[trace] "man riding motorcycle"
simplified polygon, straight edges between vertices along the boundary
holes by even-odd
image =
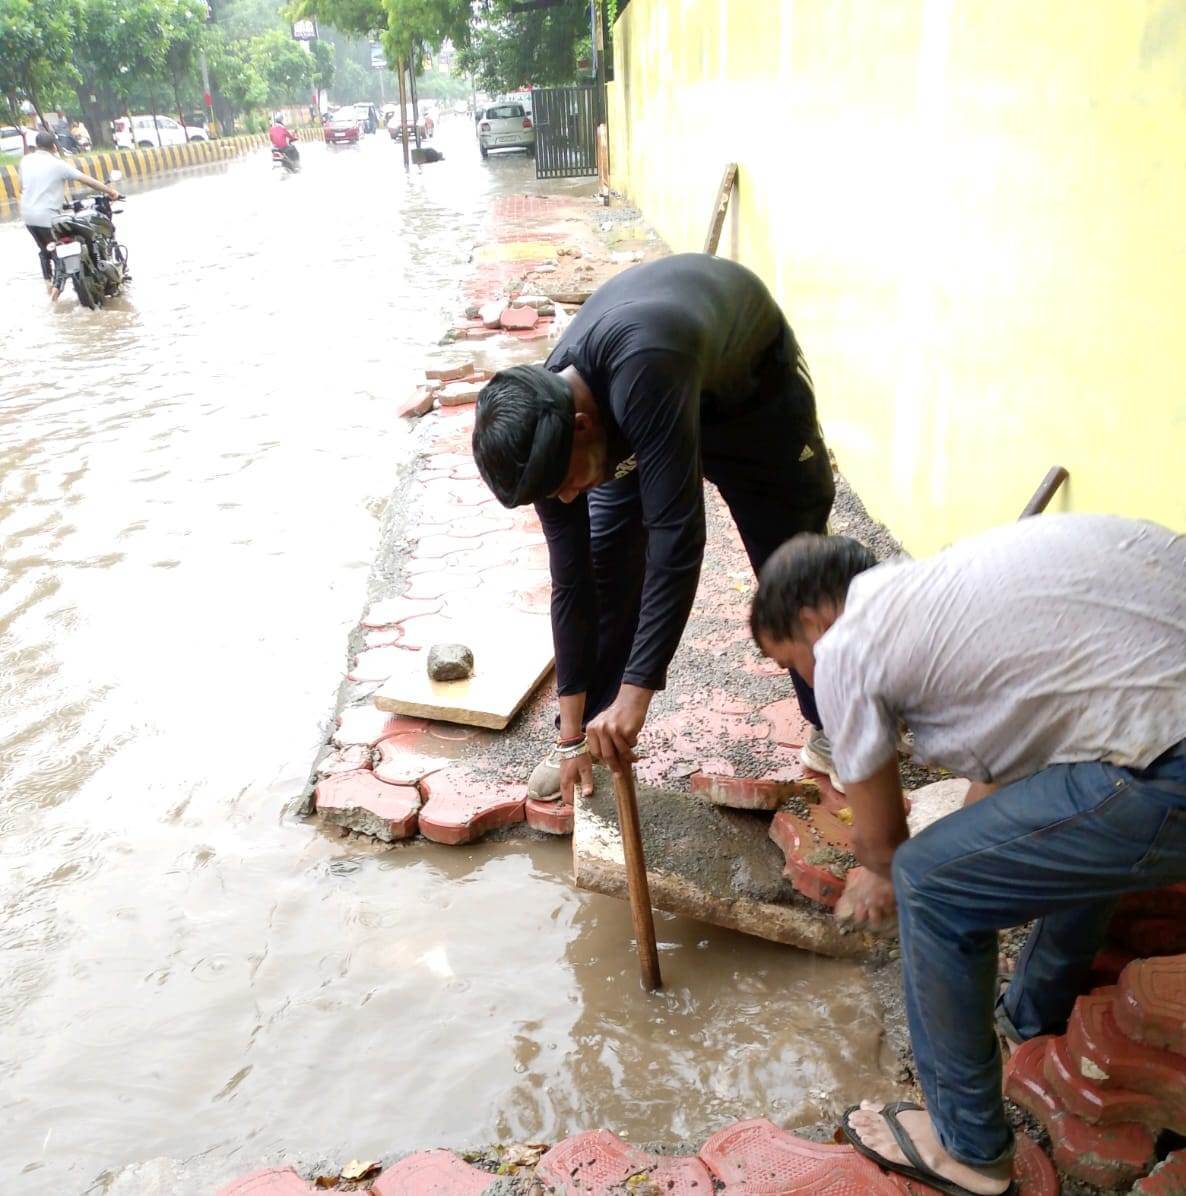
[[[296,134],[286,128],[282,114],[277,113],[274,118],[274,122],[269,131],[269,135],[272,146],[286,154],[295,166],[299,162],[299,152],[296,147],[297,138]]]

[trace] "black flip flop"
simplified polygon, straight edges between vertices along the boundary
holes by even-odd
[[[910,1137],[898,1120],[898,1114],[907,1111],[922,1111],[922,1106],[912,1101],[900,1101],[885,1105],[880,1114],[888,1125],[899,1147],[911,1165],[902,1164],[886,1159],[864,1143],[850,1124],[850,1115],[860,1109],[857,1105],[846,1110],[841,1119],[841,1129],[850,1144],[863,1156],[882,1169],[929,1186],[949,1196],[978,1196],[970,1190],[943,1177],[926,1165]],[[1015,1180],[999,1196],[1017,1196],[1019,1189]]]

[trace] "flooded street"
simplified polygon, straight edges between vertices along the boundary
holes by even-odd
[[[416,1148],[551,1138],[603,1125],[639,1141],[698,1139],[732,1119],[763,1115],[788,1125],[809,1123],[863,1097],[893,1093],[874,1002],[860,970],[680,919],[658,921],[666,992],[650,999],[640,992],[626,904],[572,891],[569,842],[384,851],[281,815],[303,784],[344,666],[345,639],[361,612],[380,516],[409,441],[392,414],[445,327],[491,194],[537,189],[532,164],[517,156],[481,162],[467,120],[443,127],[445,161],[406,177],[397,145],[377,136],[357,149],[302,145],[305,171],[292,179],[273,172],[266,153],[131,195],[118,222],[135,278],[126,296],[99,313],[80,310],[71,294],[51,310],[24,226],[0,223],[0,873],[0,1176],[4,1193],[103,1191],[102,1174],[159,1155],[245,1169],[268,1158],[373,1157]]]

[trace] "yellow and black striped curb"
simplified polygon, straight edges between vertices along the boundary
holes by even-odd
[[[120,170],[126,178],[141,178],[183,168],[231,158],[266,145],[269,138],[262,133],[205,141],[193,141],[183,145],[158,148],[90,152],[68,160],[85,173],[104,180],[112,170]],[[0,166],[0,200],[15,201],[20,195],[19,162]],[[301,141],[321,141],[323,133],[318,129],[301,129],[296,132]]]

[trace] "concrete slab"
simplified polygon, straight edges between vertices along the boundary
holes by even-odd
[[[769,838],[769,816],[720,808],[690,795],[638,786],[639,811],[652,900],[656,909],[687,916],[828,956],[844,958],[860,957],[872,952],[876,939],[867,933],[842,930],[829,911],[799,896],[783,876],[783,855]],[[574,835],[574,876],[577,887],[626,900],[627,894],[624,859],[610,777],[599,769],[594,795],[577,799]]]

